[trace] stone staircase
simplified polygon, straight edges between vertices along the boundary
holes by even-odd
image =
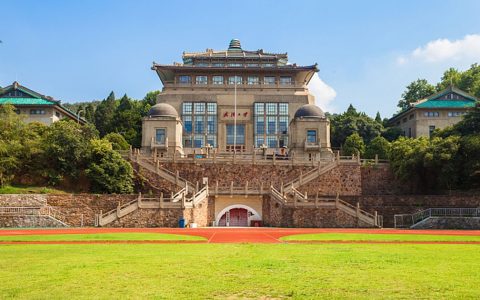
[[[333,161],[328,163],[324,165],[320,165],[304,174],[300,174],[297,178],[285,184],[281,188],[285,192],[289,192],[316,179],[320,176],[330,171],[337,167],[339,163],[337,159]]]
[[[157,175],[171,183],[183,189],[186,189],[187,194],[189,194],[196,190],[196,186],[187,180],[179,176],[179,173],[174,173],[165,168],[159,165],[159,161],[152,158],[138,155],[133,158],[134,162],[138,163],[138,165]]]
[[[323,207],[328,208],[335,208],[345,213],[370,226],[381,228],[383,225],[383,220],[382,216],[378,215],[376,211],[372,214],[360,208],[358,202],[356,207],[340,199],[338,193],[335,198],[315,195],[315,198],[308,198],[308,196],[303,194],[293,187],[288,193],[279,191],[272,186],[270,188],[270,194],[276,202],[283,206],[314,208],[319,208]]]
[[[143,197],[140,193],[137,198],[116,208],[105,213],[101,212],[95,216],[95,226],[105,226],[139,209],[175,209],[194,208],[208,198],[209,193],[208,186],[205,186],[200,190],[191,196],[193,197],[187,197],[187,188],[184,188],[170,198],[164,198],[162,193],[159,198]]]

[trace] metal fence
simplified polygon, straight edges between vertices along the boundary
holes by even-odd
[[[431,217],[480,217],[480,208],[430,208],[411,214],[400,214],[394,215],[394,224],[395,228],[410,228],[418,223]]]

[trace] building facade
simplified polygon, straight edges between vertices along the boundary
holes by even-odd
[[[413,138],[422,137],[430,137],[435,129],[442,129],[455,124],[461,120],[464,115],[476,105],[477,98],[457,88],[450,86],[442,91],[412,104],[409,108],[392,117],[389,121],[390,126],[395,126],[400,128],[404,136]]]
[[[0,105],[5,104],[11,104],[15,107],[18,114],[24,116],[24,121],[28,123],[37,122],[49,125],[64,118],[70,119],[80,123],[81,124],[86,124],[85,120],[63,106],[62,107],[61,102],[50,97],[40,94],[21,85],[17,82],[13,82],[12,84],[4,88],[0,88]]]
[[[177,152],[181,154],[199,153],[207,148],[222,152],[250,152],[260,149],[268,152],[287,153],[298,155],[330,155],[330,124],[323,111],[314,104],[314,96],[308,92],[307,86],[311,78],[318,70],[316,65],[304,66],[289,63],[287,54],[266,53],[262,50],[252,51],[243,50],[239,41],[234,39],[230,43],[228,49],[219,51],[208,49],[204,52],[183,53],[182,63],[175,63],[171,65],[153,64],[152,70],[156,71],[163,85],[163,89],[157,99],[157,103],[143,121],[142,148],[168,153]]]

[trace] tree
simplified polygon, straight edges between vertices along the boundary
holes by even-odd
[[[402,99],[399,101],[397,106],[402,110],[407,109],[410,105],[412,103],[427,97],[435,93],[435,89],[433,85],[432,85],[425,79],[417,79],[417,80],[409,84],[406,89],[402,95]]]
[[[380,115],[379,111],[377,111],[375,119],[376,122],[380,124],[383,124],[383,121]]]
[[[390,142],[391,142],[397,139],[401,136],[403,135],[403,134],[402,130],[398,127],[387,127],[389,128],[385,128],[381,135],[387,140]]]
[[[458,70],[454,68],[451,68],[444,72],[444,73],[441,79],[440,83],[437,84],[436,89],[438,91],[445,89],[451,85],[455,86],[460,87],[461,81],[461,74]]]
[[[130,164],[123,159],[119,153],[113,150],[110,142],[105,139],[94,139],[89,142],[90,147],[89,164],[86,170],[87,177],[91,180],[93,191],[97,192],[114,193],[131,193],[133,190],[133,170]]]
[[[60,179],[59,175],[62,176],[68,176],[73,178],[77,178],[80,170],[84,169],[87,163],[87,158],[89,143],[90,140],[97,137],[98,133],[92,124],[80,125],[71,120],[63,120],[54,123],[49,127],[44,140],[44,144],[46,159],[49,163],[50,167],[53,171],[49,176],[56,181]]]
[[[109,133],[103,138],[108,141],[112,144],[113,151],[114,150],[128,150],[130,146],[129,144],[121,134],[117,133]]]
[[[152,91],[147,93],[145,97],[144,97],[142,101],[147,105],[147,104],[151,106],[155,105],[157,101],[157,97],[160,93],[160,91],[156,90],[157,91]]]
[[[115,99],[115,95],[113,90],[108,97],[100,103],[95,111],[94,116],[95,125],[97,129],[102,137],[108,133],[111,132],[114,126],[113,121],[117,104]]]
[[[87,122],[92,123],[96,122],[95,121],[95,110],[94,106],[90,103],[88,103],[85,107],[84,116]]]
[[[348,156],[351,155],[356,155],[360,154],[362,157],[365,151],[365,144],[362,138],[359,134],[355,132],[347,138],[343,146],[342,151],[343,149],[343,154]]]
[[[142,125],[141,121],[142,117],[141,110],[141,103],[138,101],[133,101],[125,94],[120,100],[117,108],[114,115],[113,122],[115,125],[111,132],[116,132],[121,134],[125,139],[128,143],[136,147],[139,147],[141,142],[141,133]]]
[[[388,158],[388,154],[390,150],[390,143],[383,137],[380,136],[375,138],[366,146],[365,157],[368,158],[373,159],[377,154],[379,159],[386,159]]]
[[[374,138],[380,135],[383,129],[383,125],[377,122],[364,113],[359,113],[351,104],[345,113],[337,115],[331,117],[331,127],[332,137],[331,141],[333,147],[339,147],[345,143],[347,137],[356,132],[362,137],[365,143],[368,143]]]

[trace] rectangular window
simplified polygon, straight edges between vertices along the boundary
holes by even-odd
[[[259,84],[259,77],[257,76],[248,76],[247,79],[247,84],[250,85],[255,85]]]
[[[200,84],[204,85],[208,84],[208,77],[203,75],[199,76],[196,76],[196,84]]]
[[[236,145],[244,145],[245,143],[245,125],[243,124],[237,124],[236,127],[236,137],[234,134],[234,128],[235,128],[234,124],[228,124],[226,125],[227,133],[227,145],[234,145],[235,136],[236,138]]]
[[[257,63],[249,63],[248,62],[247,67],[259,67],[259,64]]]
[[[241,63],[229,63],[228,66],[231,67],[241,67],[244,65]]]
[[[203,62],[198,63],[194,64],[199,67],[208,67],[209,65],[210,64]]]
[[[276,115],[277,113],[277,103],[267,103],[266,106],[266,114],[269,115]]]
[[[180,75],[178,78],[179,83],[182,84],[190,84],[191,82],[191,76],[187,75]]]
[[[275,85],[276,82],[276,78],[273,76],[265,76],[264,79],[264,84],[267,85]]]
[[[223,67],[226,65],[223,63],[213,63],[212,66],[215,67]]]
[[[307,130],[307,143],[314,144],[318,143],[317,142],[317,131],[315,130]]]
[[[424,112],[424,116],[427,117],[439,117],[439,112]]]
[[[231,85],[234,85],[235,83],[238,84],[242,84],[243,82],[243,78],[240,76],[230,76],[229,78],[229,82],[227,82]]]
[[[408,128],[408,137],[410,137],[411,139],[412,135],[412,129],[410,128]]]
[[[193,126],[192,121],[192,116],[183,116],[184,131],[184,135],[185,133],[189,134],[192,133]]]
[[[216,85],[223,85],[224,83],[224,77],[222,76],[213,76],[212,79],[213,84]]]
[[[197,116],[197,114],[194,118],[195,121],[194,126],[194,133],[199,134],[203,134],[204,132],[205,122],[205,120],[204,116]]]
[[[45,110],[43,109],[31,109],[30,112],[31,115],[43,115],[45,114]]]
[[[217,112],[217,104],[215,103],[207,103],[207,113],[210,114],[215,114],[216,116]]]
[[[271,63],[267,63],[262,66],[267,67],[273,67],[276,65]]]
[[[281,76],[280,79],[280,84],[283,85],[291,85],[292,83],[292,78],[289,76]]]
[[[431,137],[433,133],[435,130],[435,126],[431,125],[433,126],[429,126],[429,136]]]
[[[213,102],[184,102],[182,106],[182,119],[184,128],[183,137],[184,147],[205,147],[206,144],[210,144],[211,146],[216,147],[217,136],[217,103]]]
[[[265,103],[256,102],[258,103],[254,103],[254,137],[255,147],[259,147],[264,144],[268,147],[273,148],[286,146],[288,143],[288,125],[289,121],[288,110],[288,103],[269,102]]]
[[[156,131],[155,140],[156,144],[164,145],[166,140],[166,129],[164,128],[157,128]]]

